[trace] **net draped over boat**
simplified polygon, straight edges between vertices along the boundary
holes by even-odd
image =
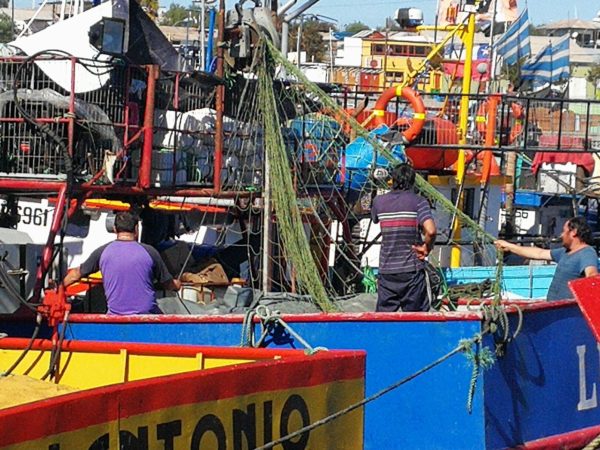
[[[244,95],[256,97],[239,102],[245,109],[239,111],[238,120],[243,120],[245,129],[254,130],[256,137],[252,142],[264,142],[266,159],[266,185],[263,198],[271,198],[272,204],[263,203],[266,209],[272,208],[272,220],[267,222],[271,229],[269,242],[271,270],[269,278],[275,290],[290,291],[306,294],[324,310],[336,310],[336,298],[368,290],[368,283],[373,281],[365,254],[380,236],[371,237],[370,204],[375,194],[388,188],[387,177],[378,177],[378,170],[406,160],[402,143],[390,145],[377,136],[377,132],[366,130],[327,93],[311,82],[268,41],[262,41],[254,67],[257,80],[247,80]],[[417,190],[429,199],[434,207],[458,218],[471,239],[483,248],[494,239],[421,176],[417,176]],[[482,252],[489,265],[493,264],[496,254]],[[257,92],[250,94],[251,86],[256,86]],[[248,111],[248,105],[254,105],[254,111]]]

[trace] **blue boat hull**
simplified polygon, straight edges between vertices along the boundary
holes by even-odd
[[[600,372],[597,345],[574,301],[525,305],[523,326],[517,338],[508,344],[505,355],[479,377],[470,415],[466,407],[473,366],[459,353],[431,370],[367,405],[365,413],[365,449],[409,448],[414,449],[490,449],[505,448],[600,425],[600,411],[593,401]],[[455,348],[461,339],[469,338],[482,331],[480,317],[473,313],[423,313],[385,314],[368,313],[297,316],[285,317],[286,322],[311,345],[339,349],[365,349],[367,353],[366,396],[371,395],[412,374]],[[198,318],[171,316],[148,318],[135,317],[117,318],[93,315],[73,316],[67,328],[67,339],[239,346],[243,328],[241,317],[220,317]],[[272,347],[302,347],[291,336],[280,332],[268,344]],[[516,330],[518,315],[513,313],[510,317],[511,329]],[[488,335],[483,342],[494,349],[494,340]]]

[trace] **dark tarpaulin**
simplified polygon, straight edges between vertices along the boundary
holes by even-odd
[[[135,0],[130,0],[129,29],[129,44],[126,56],[133,63],[140,65],[153,64],[158,65],[163,71],[188,71],[187,65],[184,63],[175,49],[158,27],[147,15]]]

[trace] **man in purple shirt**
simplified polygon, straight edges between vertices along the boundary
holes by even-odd
[[[380,223],[382,238],[379,262],[378,293],[377,311],[393,312],[398,311],[429,311],[425,276],[424,261],[434,245],[437,232],[428,200],[414,193],[415,172],[411,165],[404,163],[392,168],[392,191],[375,197],[371,211],[373,223]]]
[[[62,282],[66,287],[82,278],[100,270],[102,274],[105,293],[107,300],[109,314],[124,315],[161,313],[156,301],[154,282],[156,281],[166,290],[179,290],[180,282],[171,276],[157,250],[146,244],[138,243],[138,218],[128,212],[119,212],[115,218],[114,228],[117,235],[117,239],[96,249],[80,267],[70,270]]]

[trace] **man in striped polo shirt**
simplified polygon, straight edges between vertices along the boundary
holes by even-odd
[[[385,312],[404,311],[429,311],[425,276],[424,261],[434,245],[437,232],[428,200],[414,193],[415,172],[411,165],[403,163],[392,168],[392,191],[375,197],[371,211],[373,223],[380,223],[382,238],[379,262],[378,293],[377,311]]]

